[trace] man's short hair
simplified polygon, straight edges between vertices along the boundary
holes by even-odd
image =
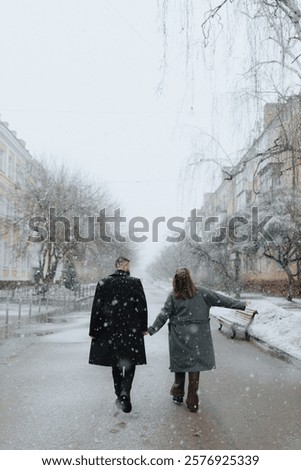
[[[124,257],[121,256],[117,258],[115,262],[115,266],[116,268],[121,265],[126,263],[130,263],[130,260]]]

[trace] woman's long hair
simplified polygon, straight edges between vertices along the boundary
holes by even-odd
[[[173,290],[176,298],[185,299],[193,297],[197,291],[197,289],[192,279],[190,272],[187,268],[181,268],[176,270],[173,280]]]

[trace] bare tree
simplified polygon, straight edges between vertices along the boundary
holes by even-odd
[[[301,72],[300,53],[298,46],[301,41],[301,9],[299,0],[255,0],[251,2],[247,0],[206,0],[200,3],[193,0],[182,0],[176,3],[169,0],[158,2],[161,21],[161,29],[164,41],[164,63],[167,67],[169,29],[168,22],[169,16],[177,17],[181,26],[179,32],[182,38],[181,44],[186,53],[186,65],[192,57],[192,52],[195,47],[202,47],[207,48],[212,45],[211,53],[215,53],[213,49],[219,45],[218,41],[224,42],[226,38],[230,55],[239,26],[238,20],[246,30],[247,36],[254,53],[252,60],[254,74],[259,66],[278,64],[281,68],[286,67],[299,77]],[[263,43],[268,43],[274,48],[268,50],[269,54],[273,50],[275,56],[270,56],[268,60],[264,60],[264,53],[267,45]],[[256,38],[260,40],[261,44],[254,42]]]
[[[156,258],[149,266],[148,271],[153,279],[156,280],[171,281],[176,270],[177,269],[185,266],[191,270],[197,276],[197,266],[198,262],[197,258],[193,255],[186,242],[182,242],[180,243],[175,243],[171,245],[164,247],[161,252]]]
[[[301,197],[300,193],[285,191],[280,191],[276,200],[272,200],[267,196],[261,206],[261,213],[267,212],[271,213],[272,207],[273,216],[268,223],[266,228],[272,239],[267,240],[262,236],[256,243],[256,249],[260,256],[270,259],[280,267],[285,273],[287,277],[287,299],[292,300],[294,295],[300,291],[300,273],[301,251],[301,212],[300,207]]]
[[[198,2],[193,0],[183,0],[176,2],[166,0],[159,3],[164,49],[164,59],[165,69],[168,65],[168,52],[174,47],[175,41],[174,22],[178,27],[178,46],[185,56],[186,76],[191,73],[189,83],[194,81],[194,68],[201,67],[212,76],[212,83],[219,77],[221,70],[225,80],[229,74],[228,85],[223,91],[228,94],[227,103],[218,95],[212,99],[212,122],[217,122],[223,108],[232,107],[231,119],[235,122],[236,131],[239,135],[240,148],[235,148],[235,155],[231,155],[222,144],[221,136],[212,131],[210,147],[204,129],[199,130],[202,143],[190,160],[197,161],[197,154],[203,154],[208,163],[208,158],[218,162],[223,166],[233,165],[243,155],[262,125],[262,110],[265,103],[273,101],[285,103],[288,96],[300,94],[301,62],[301,9],[299,0],[218,0]],[[243,132],[241,124],[249,119],[248,130]],[[200,87],[199,82],[195,80],[194,87]],[[246,143],[241,147],[242,140]],[[236,67],[236,72],[231,70]],[[215,91],[211,89],[213,96]]]
[[[120,251],[128,253],[133,252],[126,240],[122,245],[111,236],[110,227],[106,227],[101,231],[100,225],[104,216],[100,216],[100,210],[104,208],[108,211],[113,209],[112,199],[102,185],[97,185],[89,178],[81,173],[72,171],[67,165],[33,160],[27,170],[27,175],[23,178],[23,182],[15,191],[16,218],[11,223],[22,230],[18,243],[20,252],[25,250],[29,251],[36,274],[36,280],[41,284],[46,286],[52,284],[58,276],[63,276],[66,272],[66,267],[71,266],[76,273],[77,280],[94,280],[104,274],[111,259]]]

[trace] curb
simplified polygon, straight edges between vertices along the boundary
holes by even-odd
[[[291,364],[295,366],[296,367],[301,369],[301,360],[278,348],[274,346],[272,346],[259,338],[258,338],[254,336],[250,336],[250,342],[251,342],[257,347],[267,352],[272,356]]]

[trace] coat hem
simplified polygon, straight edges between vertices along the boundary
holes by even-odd
[[[170,372],[174,373],[185,372],[201,372],[210,371],[216,369],[216,366],[214,366],[210,368],[202,368],[198,367],[186,369],[184,371],[183,367],[182,369],[171,369],[170,367]]]

